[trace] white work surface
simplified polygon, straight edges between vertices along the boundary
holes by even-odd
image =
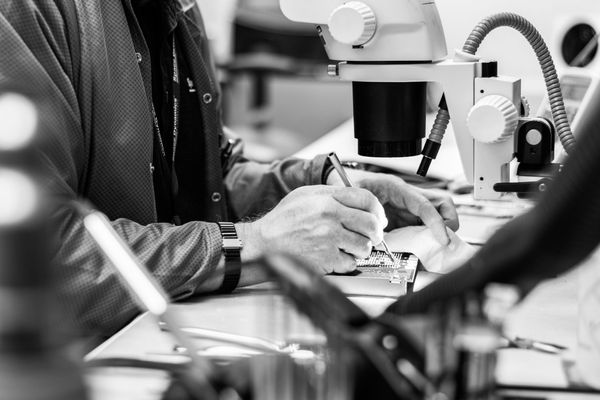
[[[305,318],[301,316],[268,284],[242,289],[230,295],[199,298],[187,303],[175,305],[174,308],[186,325],[276,340],[307,338],[319,336]],[[509,338],[517,336],[563,345],[574,350],[576,338],[577,299],[574,273],[542,284],[512,312],[504,327]],[[113,337],[88,355],[88,359],[115,357],[127,357],[165,361],[176,361],[182,358],[172,353],[175,343],[170,334],[160,330],[156,321],[151,316],[142,315]],[[154,371],[117,368],[92,369],[87,375],[92,400],[158,400],[168,384],[168,374]],[[500,384],[517,386],[565,388],[568,384],[561,357],[525,350],[509,349],[500,351],[497,377]],[[459,208],[461,227],[458,234],[470,243],[483,243],[508,220],[501,211],[506,208],[507,214],[518,214],[529,206],[525,203],[502,202],[491,208],[491,216],[480,213],[482,204],[487,211],[488,203],[478,203],[473,208],[468,196],[456,197],[457,203],[467,205]],[[356,156],[356,142],[351,136],[352,128],[350,121],[298,154],[307,157],[335,150],[342,160],[368,161]],[[462,174],[453,136],[450,131],[439,158],[432,166],[431,175],[451,179]],[[369,296],[350,298],[372,315],[377,315],[395,300],[388,297]],[[415,171],[419,158],[399,160],[395,159],[378,160],[378,164],[407,171]],[[591,398],[581,394],[551,392],[540,393],[541,398],[565,400]],[[214,345],[214,343],[198,341],[200,345]]]

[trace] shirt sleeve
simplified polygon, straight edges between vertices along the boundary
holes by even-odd
[[[84,227],[80,216],[73,208],[63,205],[55,209],[53,220],[61,245],[55,260],[62,304],[74,319],[82,334],[89,336],[108,336],[117,331],[140,312],[113,267],[101,252]],[[206,282],[217,275],[222,256],[222,240],[218,226],[212,223],[194,222],[179,226],[160,224],[141,225],[130,220],[121,219],[110,222],[112,226],[139,259],[148,269],[174,301],[184,299],[202,291]]]
[[[260,163],[251,161],[244,157],[242,142],[229,139],[230,146],[223,158],[227,159],[225,170],[225,181],[228,197],[228,204],[232,214],[236,219],[251,218],[259,217],[277,205],[280,200],[296,188],[307,185],[318,185],[325,184],[326,175],[331,166],[326,155],[320,155],[310,160],[301,159],[292,157],[270,163]]]

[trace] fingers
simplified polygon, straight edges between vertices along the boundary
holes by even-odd
[[[438,210],[440,214],[443,218],[447,227],[448,227],[454,231],[457,231],[459,228],[459,219],[457,211],[451,199],[448,201],[444,201],[438,206]]]
[[[354,233],[359,234],[362,238],[372,242],[374,244],[379,244],[383,239],[383,229],[380,222],[373,214],[352,208],[344,207],[340,205],[337,216],[343,228]]]
[[[437,210],[444,220],[447,227],[448,227],[454,231],[458,230],[459,226],[459,219],[457,211],[452,198],[444,193],[440,193],[439,191],[431,190],[420,190],[421,194],[422,194],[432,203],[433,203]]]
[[[348,273],[354,271],[357,267],[357,265],[355,257],[340,250],[337,254],[332,261],[333,268],[333,272],[338,273]]]
[[[365,211],[375,215],[381,226],[381,230],[387,226],[387,219],[383,207],[377,198],[370,192],[364,189],[354,188],[338,188],[333,194],[333,198],[343,205],[347,207]]]
[[[439,243],[445,246],[450,243],[444,220],[434,205],[421,193],[415,191],[411,191],[405,195],[406,208],[416,216],[420,218],[425,225],[431,229],[434,236]]]
[[[425,202],[421,204],[418,214],[417,214],[421,219],[425,225],[431,229],[434,236],[439,243],[446,246],[450,243],[450,240],[446,228],[447,228],[444,220],[435,207],[429,201],[425,199]]]
[[[362,235],[352,232],[343,229],[337,237],[337,247],[344,252],[351,255],[357,259],[363,259],[367,258],[370,254],[373,246],[371,241],[367,238]]]

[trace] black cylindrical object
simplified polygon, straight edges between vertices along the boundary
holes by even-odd
[[[441,144],[428,139],[422,151],[423,157],[417,171],[417,175],[424,177],[426,177],[432,161],[437,157]]]
[[[422,141],[425,135],[426,113],[426,102],[427,82],[396,83],[366,82],[353,82],[353,99],[355,136],[358,140],[358,153],[363,156],[376,157],[403,157],[416,156],[420,154]]]

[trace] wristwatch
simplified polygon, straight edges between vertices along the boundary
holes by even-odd
[[[234,224],[230,222],[218,222],[222,237],[223,244],[222,247],[225,258],[225,271],[223,283],[218,291],[220,293],[231,293],[238,285],[241,273],[241,257],[240,253],[243,246],[242,242],[239,238]]]

